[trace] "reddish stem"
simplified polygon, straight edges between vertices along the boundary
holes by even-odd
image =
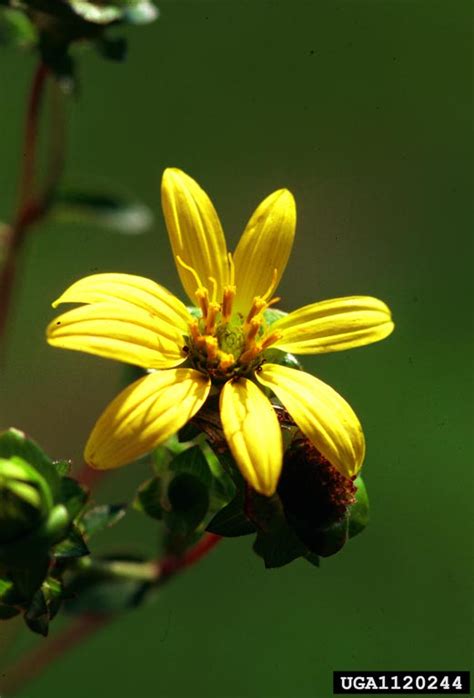
[[[222,539],[222,537],[208,532],[197,544],[181,556],[170,556],[164,559],[159,565],[159,574],[160,584],[166,582],[172,576],[178,572],[183,570],[193,565],[197,562],[215,547]]]
[[[23,167],[20,184],[18,212],[15,224],[15,228],[22,230],[25,226],[25,219],[28,221],[31,214],[29,210],[33,203],[34,180],[35,176],[39,118],[46,80],[48,76],[48,68],[41,62],[36,69],[30,90],[26,119],[24,140]]]
[[[36,678],[53,662],[101,629],[115,618],[115,614],[83,614],[75,620],[59,634],[40,645],[20,659],[13,667],[2,674],[1,688],[2,696],[13,696],[32,680]],[[181,556],[170,556],[156,564],[156,584],[161,585],[167,582],[176,574],[190,567],[198,562],[223,539],[219,536],[208,532],[196,545]]]
[[[44,90],[49,70],[42,62],[36,69],[30,90],[26,118],[23,152],[23,162],[21,175],[18,207],[14,222],[5,237],[3,254],[4,258],[0,275],[0,336],[4,333],[16,272],[18,253],[24,241],[28,227],[42,216],[45,205],[34,197],[34,185],[39,118]]]
[[[110,620],[110,616],[106,614],[84,614],[76,619],[59,634],[36,647],[30,652],[25,655],[15,664],[11,670],[3,672],[1,686],[3,695],[7,696],[16,694],[27,683],[39,676],[50,664],[69,650],[96,632]]]
[[[80,469],[75,477],[79,482],[90,490],[93,490],[95,486],[109,471],[107,470],[100,470],[92,468],[85,463]]]

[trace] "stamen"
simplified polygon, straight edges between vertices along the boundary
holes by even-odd
[[[229,272],[230,282],[230,286],[234,286],[235,284],[235,265],[233,260],[232,253],[228,252]]]
[[[274,268],[270,285],[267,291],[262,297],[263,301],[264,300],[270,299],[277,285],[277,283],[278,272],[277,268]]]
[[[240,357],[239,362],[242,364],[246,364],[251,363],[258,355],[261,349],[255,344],[244,352]]]
[[[249,322],[250,327],[246,335],[246,348],[250,347],[253,343],[255,339],[261,326],[261,322],[258,318],[254,318]]]
[[[199,276],[194,268],[185,263],[183,259],[178,255],[176,255],[176,259],[179,265],[192,274],[198,288],[204,287],[200,280]]]
[[[212,303],[216,303],[217,301],[217,282],[215,278],[210,276],[209,275],[208,279],[211,283],[213,288],[212,295]]]
[[[281,297],[275,297],[267,303],[267,308],[271,307],[271,306],[276,304],[277,303],[281,301]]]
[[[197,342],[200,336],[198,322],[194,320],[194,321],[190,322],[189,326],[192,338],[194,342]]]
[[[264,309],[267,305],[266,301],[261,297],[255,297],[252,304],[251,308],[247,316],[245,323],[246,326],[250,324],[253,318]]]
[[[207,359],[210,361],[215,361],[217,357],[218,351],[218,343],[215,337],[205,337],[205,343],[207,355]]]
[[[225,286],[223,294],[222,311],[222,316],[223,322],[227,322],[231,319],[233,303],[236,293],[236,289],[234,285]]]
[[[265,338],[263,340],[261,343],[260,347],[260,351],[262,351],[272,344],[273,344],[282,337],[282,332],[274,331]]]
[[[202,288],[197,289],[195,293],[196,298],[199,306],[201,308],[202,314],[204,320],[207,318],[209,310],[209,305],[208,290],[204,287],[200,287]]]
[[[193,277],[197,286],[195,294],[198,304],[202,311],[203,318],[206,318],[208,310],[208,292],[206,287],[204,287],[195,269],[184,262],[181,257],[177,254],[176,259],[179,265],[192,274]]]
[[[219,367],[222,372],[224,372],[231,368],[235,363],[235,358],[232,353],[220,352],[219,355]]]
[[[220,311],[220,305],[212,301],[209,305],[206,320],[205,326],[205,330],[207,334],[213,334],[215,330],[217,313]]]

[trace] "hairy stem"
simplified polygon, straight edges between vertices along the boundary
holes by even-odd
[[[87,613],[81,615],[56,636],[43,642],[24,656],[14,665],[2,673],[0,683],[1,695],[6,697],[15,695],[29,683],[36,678],[55,661],[72,649],[84,641],[115,619],[116,614],[100,613],[93,614]],[[117,576],[138,579],[160,586],[169,581],[173,576],[197,563],[206,555],[222,540],[220,536],[208,533],[193,547],[181,556],[170,556],[161,561],[146,563],[108,563],[107,572]]]

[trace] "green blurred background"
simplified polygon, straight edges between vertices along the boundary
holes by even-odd
[[[128,31],[131,52],[125,65],[107,64],[90,51],[81,57],[82,93],[71,107],[67,179],[118,183],[143,199],[157,213],[154,228],[145,236],[123,236],[91,226],[43,224],[27,242],[11,320],[7,362],[1,384],[0,425],[21,427],[57,458],[71,457],[80,465],[82,446],[97,415],[118,390],[122,368],[110,361],[46,347],[43,328],[53,315],[50,304],[71,281],[95,271],[120,271],[148,275],[181,294],[160,210],[159,185],[163,168],[177,165],[195,177],[212,196],[233,245],[259,200],[283,185],[295,193],[299,217],[296,244],[280,289],[286,310],[323,298],[349,294],[373,294],[392,307],[397,327],[391,339],[369,347],[307,360],[305,366],[340,391],[351,402],[364,424],[368,445],[365,473],[371,499],[370,527],[318,570],[300,560],[281,570],[266,571],[251,549],[251,538],[226,541],[198,566],[175,580],[152,604],[127,615],[71,653],[22,693],[26,698],[91,696],[236,697],[330,697],[333,669],[472,669],[472,494],[472,261],[471,2],[426,0],[198,1],[160,0],[161,18],[152,26]],[[13,207],[24,101],[33,65],[33,57],[4,50],[0,56],[1,116],[0,210],[6,219]],[[156,533],[135,514],[98,542],[100,549],[153,551]],[[147,471],[128,467],[107,477],[95,499],[129,498]],[[4,662],[16,652],[10,646],[15,631],[17,653],[29,640],[22,626],[14,621],[0,625],[0,644]]]

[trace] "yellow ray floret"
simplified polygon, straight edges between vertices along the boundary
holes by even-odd
[[[275,492],[282,466],[282,439],[280,427],[274,410],[269,401],[258,387],[248,379],[243,378],[235,381],[228,381],[222,390],[220,401],[220,411],[224,433],[231,452],[246,481],[259,493],[269,496]]]
[[[389,308],[381,301],[373,297],[359,296],[351,296],[324,301],[308,305],[290,313],[272,325],[271,332],[279,335],[278,339],[274,342],[274,346],[284,351],[297,354],[315,354],[339,351],[369,344],[386,338],[393,330],[394,326]]]
[[[54,308],[63,303],[71,303],[124,302],[153,314],[163,321],[175,326],[185,333],[189,325],[190,315],[184,304],[173,294],[164,287],[149,279],[137,275],[114,273],[102,273],[84,277],[73,284],[52,304]]]
[[[174,366],[185,361],[186,357],[182,350],[184,341],[180,330],[169,323],[162,320],[156,315],[125,303],[100,302],[75,308],[57,317],[47,328],[48,342],[57,347],[82,351],[136,365],[146,368],[166,368]]]
[[[265,364],[257,374],[258,382],[271,389],[286,408],[301,431],[331,463],[345,476],[352,477],[360,470],[365,454],[365,440],[360,422],[349,404],[332,388],[310,374],[280,365]]]
[[[287,189],[281,189],[268,196],[257,208],[250,219],[236,249],[234,256],[235,270],[235,282],[238,292],[236,298],[235,309],[244,312],[250,308],[255,297],[262,297],[271,286],[275,290],[286,267],[293,244],[296,224],[296,208],[293,196]]]
[[[112,401],[97,422],[90,436],[85,449],[85,459],[93,468],[104,469],[119,467],[139,458],[144,455],[174,434],[191,419],[204,403],[210,390],[210,381],[203,374],[191,369],[178,368],[153,373],[131,384]]]
[[[179,169],[169,168],[164,171],[162,182],[162,207],[175,260],[179,256],[187,266],[194,269],[202,285],[207,288],[209,276],[216,280],[218,292],[221,296],[228,279],[228,262],[226,242],[219,218],[209,197],[194,180]],[[193,274],[184,266],[178,264],[177,268],[182,284],[192,303],[195,304],[195,294],[199,287]]]

